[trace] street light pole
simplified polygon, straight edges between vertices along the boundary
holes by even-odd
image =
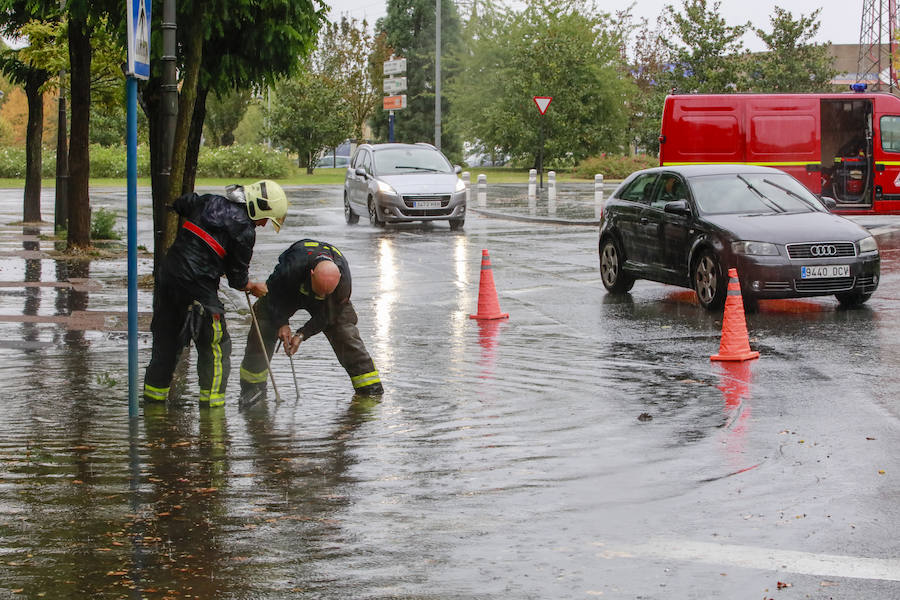
[[[56,178],[54,224],[54,231],[58,233],[67,229],[68,213],[67,188],[68,176],[67,137],[67,119],[65,91],[65,69],[60,69],[59,74],[58,120],[58,127],[56,161]],[[60,0],[59,7],[61,12],[65,7],[65,0]]]
[[[435,13],[436,11],[436,50],[435,73],[435,145],[440,151],[441,147],[441,0],[436,0]]]

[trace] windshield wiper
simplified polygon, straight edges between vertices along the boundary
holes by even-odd
[[[777,212],[786,212],[786,210],[773,200],[769,198],[741,175],[737,173],[736,177],[744,183],[747,187],[758,195],[763,202],[772,208]]]
[[[439,172],[439,170],[437,169],[425,167],[413,166],[400,165],[396,165],[393,169],[410,169],[422,171],[433,172]]]
[[[817,211],[819,210],[812,202],[793,191],[774,182],[765,178],[763,182],[768,184],[782,191],[788,195],[798,199]]]

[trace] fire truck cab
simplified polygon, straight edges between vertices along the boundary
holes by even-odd
[[[660,137],[660,166],[702,163],[742,163],[777,167],[793,175],[815,194],[836,200],[835,212],[853,214],[876,213],[900,213],[900,98],[886,93],[857,92],[828,94],[744,94],[670,95],[665,100]]]

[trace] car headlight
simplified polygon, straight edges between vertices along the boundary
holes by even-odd
[[[461,179],[457,179],[456,185],[455,188],[455,192],[461,192],[465,191],[466,187],[466,186],[465,182]]]
[[[870,236],[860,240],[858,243],[859,247],[859,251],[862,255],[862,253],[876,252],[878,249],[876,241],[874,237]]]
[[[394,195],[394,196],[398,195],[396,191],[393,187],[386,183],[382,181],[378,181],[377,183],[379,191],[380,192],[387,195]]]
[[[761,242],[747,241],[732,242],[732,253],[739,254],[761,256],[778,256],[779,252],[776,244]]]

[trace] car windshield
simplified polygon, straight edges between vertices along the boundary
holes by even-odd
[[[374,169],[376,174],[384,175],[419,172],[426,172],[453,173],[453,167],[441,153],[435,150],[427,148],[392,148],[380,150],[374,153]]]
[[[730,174],[696,176],[689,179],[694,198],[701,212],[708,214],[764,214],[810,212],[827,212],[822,203],[792,176],[782,173],[734,173]]]

